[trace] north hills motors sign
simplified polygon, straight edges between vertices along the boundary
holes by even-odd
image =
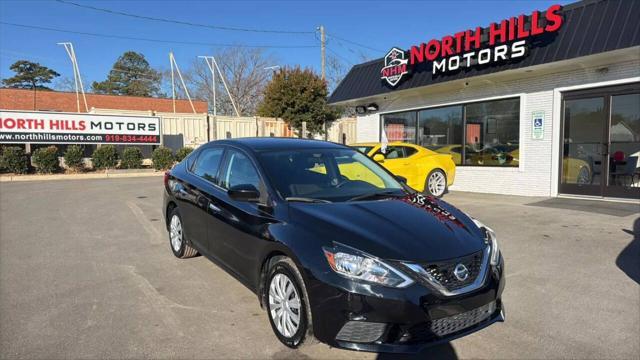
[[[125,116],[78,113],[47,112],[33,111],[18,111],[0,110],[0,143],[40,143],[71,144],[146,144],[151,145],[160,144],[161,136],[160,121],[159,117],[141,116]]]
[[[393,88],[409,76],[416,66],[431,62],[432,74],[437,75],[477,67],[509,62],[527,56],[531,40],[546,34],[557,32],[563,24],[564,20],[561,15],[562,6],[558,5],[552,5],[545,12],[533,11],[530,16],[521,15],[493,23],[486,29],[479,27],[463,31],[411,47],[407,52],[395,47],[389,50],[384,59],[384,66],[381,70],[381,79]]]

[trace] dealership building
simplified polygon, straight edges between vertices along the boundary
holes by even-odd
[[[469,24],[468,28],[405,48],[391,48],[383,58],[354,66],[329,98],[330,103],[355,107],[357,114],[357,142],[401,141],[418,144],[437,152],[450,154],[458,166],[453,190],[534,196],[574,196],[600,198],[640,199],[640,1],[588,0],[562,6],[556,5],[527,14],[518,14],[491,24]]]

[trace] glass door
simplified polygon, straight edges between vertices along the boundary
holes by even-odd
[[[574,98],[565,98],[564,107],[563,151],[561,161],[561,169],[560,192],[584,195],[601,195],[602,190],[603,164],[606,154],[606,148],[604,144],[604,131],[606,120],[605,98],[601,96],[594,97]]]
[[[563,193],[612,197],[619,197],[640,199],[640,83],[622,86],[594,89],[563,94],[563,147],[561,155],[559,191]]]

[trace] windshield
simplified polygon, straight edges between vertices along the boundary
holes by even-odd
[[[353,148],[362,153],[366,155],[373,149],[373,146],[353,146]]]
[[[283,198],[305,198],[332,201],[333,202],[346,201],[369,194],[384,193],[403,193],[403,187],[393,176],[389,174],[373,161],[358,151],[347,149],[319,149],[310,150],[266,152],[259,155],[266,174],[275,188]]]

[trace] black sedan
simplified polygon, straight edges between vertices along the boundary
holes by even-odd
[[[278,138],[248,138],[212,142],[200,147],[165,175],[164,211],[172,250],[176,257],[186,258],[201,254],[216,263],[256,293],[261,305],[266,310],[275,335],[283,344],[294,348],[315,338],[332,346],[360,350],[390,352],[415,352],[427,345],[450,340],[473,332],[505,318],[501,295],[504,285],[504,266],[495,235],[491,229],[443,201],[415,193],[382,167],[364,155],[346,146],[321,141]]]

